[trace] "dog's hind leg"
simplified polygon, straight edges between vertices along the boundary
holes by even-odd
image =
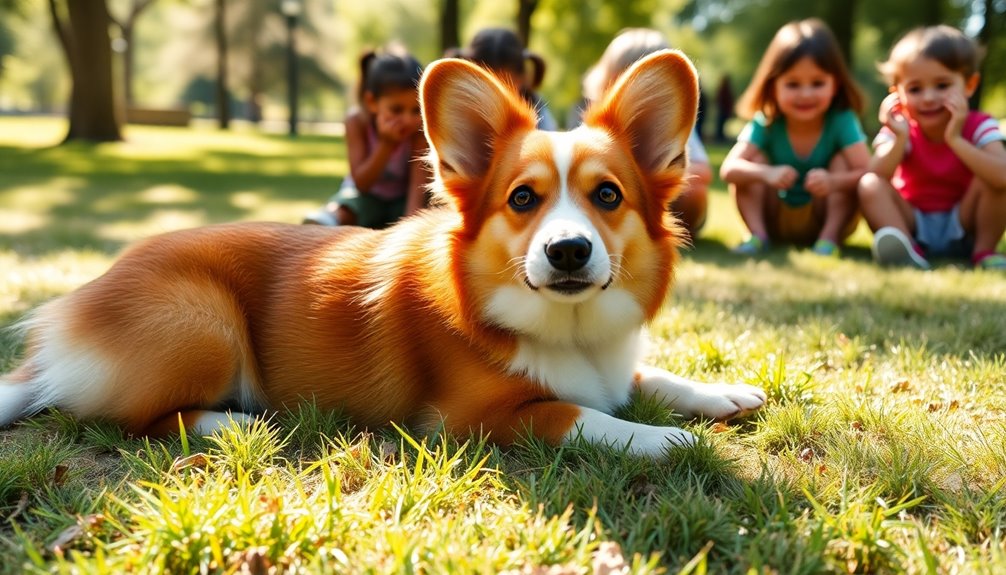
[[[239,412],[224,412],[200,410],[188,410],[169,414],[154,422],[144,429],[142,434],[155,437],[162,437],[180,433],[181,426],[183,426],[187,434],[210,435],[219,430],[230,427],[233,423],[246,424],[253,420],[253,416]]]

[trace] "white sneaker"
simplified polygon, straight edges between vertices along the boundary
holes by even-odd
[[[333,212],[325,209],[322,209],[305,215],[301,223],[328,226],[337,226],[338,222]]]
[[[931,269],[929,262],[917,252],[911,240],[900,230],[894,227],[883,227],[874,234],[872,252],[875,260],[882,265],[914,267],[918,269],[927,270]]]

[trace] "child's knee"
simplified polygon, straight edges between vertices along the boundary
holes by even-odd
[[[882,177],[872,172],[866,172],[860,179],[857,186],[857,194],[860,202],[868,203],[887,193],[890,183]]]
[[[761,183],[753,183],[735,184],[731,184],[730,187],[732,192],[738,197],[746,197],[756,195],[762,195],[768,191],[768,185]]]

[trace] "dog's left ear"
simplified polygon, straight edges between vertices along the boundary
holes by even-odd
[[[536,120],[533,111],[517,94],[489,73],[472,63],[457,59],[445,59],[433,63],[426,69],[420,84],[420,94],[425,134],[431,146],[434,167],[439,178],[445,181],[457,176],[469,181],[483,177],[490,167],[495,147],[503,137],[534,129]]]
[[[698,98],[698,84],[696,71],[691,63],[679,50],[662,50],[642,58],[625,71],[606,92],[602,99],[587,111],[584,121],[587,125],[605,128],[626,139],[639,166],[654,176],[683,171],[686,164],[686,143],[695,123]]]

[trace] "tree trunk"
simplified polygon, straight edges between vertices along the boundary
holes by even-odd
[[[534,12],[538,5],[538,0],[518,0],[517,32],[525,47],[529,46],[531,30],[531,19]]]
[[[134,104],[134,100],[132,82],[133,84],[134,56],[133,41],[134,33],[132,21],[129,21],[121,27],[121,36],[124,42],[123,59],[123,83],[124,101],[126,109],[132,108]]]
[[[826,5],[826,15],[825,19],[835,36],[845,60],[851,69],[853,65],[853,53],[852,49],[855,12],[857,0],[833,0]]]
[[[217,116],[220,129],[228,129],[230,120],[230,102],[228,88],[228,73],[227,69],[228,45],[226,31],[226,0],[216,0],[215,29],[217,48],[217,67],[216,100]]]
[[[995,0],[983,0],[984,18],[982,26],[977,35],[977,41],[985,54],[991,53],[991,47],[995,34],[995,30],[999,29],[999,19],[1004,17],[997,13],[995,6]],[[985,82],[985,75],[987,58],[983,58],[981,62],[979,71],[981,75],[981,79],[975,91],[969,100],[969,104],[972,109],[980,109],[981,106],[982,94]]]
[[[459,0],[443,0],[441,16],[441,54],[445,54],[450,49],[460,47],[459,23],[460,19],[459,8]]]
[[[72,85],[69,115],[69,128],[64,141],[81,139],[96,142],[121,140],[121,121],[115,100],[112,67],[112,54],[108,29],[111,21],[105,0],[67,0],[67,11],[69,24],[63,21],[54,0],[49,0],[50,10],[53,20],[54,28],[62,46],[71,72]]]
[[[123,87],[124,101],[127,109],[134,106],[133,86],[135,49],[133,41],[136,22],[142,12],[150,6],[155,0],[133,0],[129,12],[124,20],[119,20],[110,14],[111,22],[118,27],[124,44],[123,57]]]

